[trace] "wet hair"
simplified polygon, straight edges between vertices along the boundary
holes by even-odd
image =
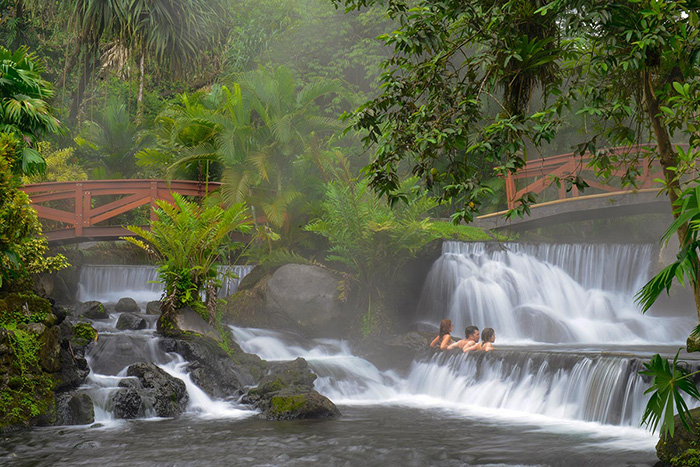
[[[485,328],[482,332],[481,336],[483,342],[491,342],[495,334],[495,332],[493,328]]]
[[[479,328],[476,326],[467,326],[465,329],[465,338],[467,338],[472,334],[477,331],[479,331]]]
[[[440,324],[439,331],[439,336],[441,339],[444,335],[449,334],[450,334],[451,330],[452,323],[450,319],[443,319]]]

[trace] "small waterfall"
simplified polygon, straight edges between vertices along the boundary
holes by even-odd
[[[83,265],[80,271],[78,301],[98,300],[108,303],[116,303],[120,298],[130,297],[141,303],[160,299],[162,292],[162,285],[158,282],[157,267],[146,265]],[[240,282],[254,267],[249,265],[232,265],[220,267],[220,276],[223,283],[218,296],[223,297],[234,294]]]
[[[554,418],[597,422],[612,425],[637,426],[641,418],[646,400],[644,393],[646,386],[637,372],[643,367],[639,358],[597,354],[516,351],[503,351],[487,354],[478,352],[468,354],[438,353],[425,361],[415,362],[407,379],[410,392],[427,395],[454,403],[537,414]]]
[[[460,335],[465,326],[494,327],[500,342],[515,343],[533,342],[560,343],[602,343],[606,344],[683,343],[693,317],[683,318],[643,316],[634,302],[634,294],[648,280],[653,248],[649,245],[535,245],[508,243],[502,244],[444,242],[442,256],[434,263],[424,287],[419,307],[420,318],[436,325],[443,318],[451,319],[455,327],[455,334]]]

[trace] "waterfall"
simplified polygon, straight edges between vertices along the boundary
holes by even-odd
[[[82,301],[97,300],[112,304],[124,297],[130,297],[141,303],[160,299],[162,292],[162,285],[158,282],[157,267],[146,265],[83,265],[80,270],[78,300]],[[254,267],[249,265],[233,265],[229,266],[222,266],[219,270],[222,283],[219,296],[223,297],[234,294],[240,282]]]
[[[534,245],[509,243],[499,244],[446,242],[441,256],[434,264],[425,283],[419,306],[419,318],[437,325],[442,318],[450,318],[455,326],[454,334],[461,335],[465,326],[494,327],[498,341],[514,344],[532,342],[561,343],[592,343],[605,344],[682,343],[691,327],[691,317],[658,317],[642,315],[634,302],[634,294],[648,280],[653,251],[651,245]]]
[[[498,409],[502,413],[539,415],[549,419],[600,423],[609,425],[633,427],[638,426],[647,398],[643,393],[647,386],[637,373],[642,367],[642,359],[631,355],[576,351],[550,351],[519,349],[500,350],[491,353],[475,352],[464,354],[460,352],[428,353],[415,360],[405,376],[392,371],[381,371],[368,361],[353,355],[347,342],[327,339],[304,339],[293,334],[267,330],[232,327],[233,336],[244,351],[257,354],[267,360],[289,360],[299,357],[305,358],[318,377],[315,388],[336,403],[349,404],[398,404],[412,406],[432,405],[445,409],[474,408]]]

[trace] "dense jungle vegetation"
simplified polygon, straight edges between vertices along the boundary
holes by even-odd
[[[248,212],[254,241],[243,252],[249,261],[273,265],[288,261],[323,261],[348,273],[365,290],[366,322],[372,323],[371,307],[382,284],[391,280],[396,270],[386,265],[389,255],[410,256],[438,236],[484,238],[480,232],[462,228],[458,233],[424,220],[426,216],[472,220],[477,213],[505,207],[503,176],[516,171],[530,158],[571,151],[595,154],[591,167],[604,179],[616,165],[627,169],[621,183],[632,185],[642,169],[640,153],[612,154],[601,148],[648,142],[644,155],[659,160],[664,170],[663,188],[678,218],[671,228],[682,244],[677,260],[639,294],[645,309],[677,278],[692,285],[700,313],[700,287],[697,280],[698,216],[695,169],[700,127],[698,123],[698,2],[649,0],[626,2],[520,0],[496,2],[373,0],[78,0],[62,1],[6,0],[0,2],[2,125],[12,176],[3,179],[3,197],[21,182],[79,179],[174,178],[223,183],[214,205]],[[22,252],[29,234],[38,231],[29,212],[17,223],[14,203],[3,203],[0,260],[3,265],[2,291],[15,287],[34,264]],[[208,285],[197,270],[186,277],[195,300]],[[536,199],[528,192],[510,214],[525,215]],[[551,181],[584,190],[587,184],[577,176]],[[119,219],[122,224],[145,224],[147,211]],[[173,259],[161,251],[161,266],[170,268]],[[224,251],[216,251],[217,260],[228,260]]]

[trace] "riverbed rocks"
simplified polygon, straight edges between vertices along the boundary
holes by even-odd
[[[84,357],[84,346],[72,346],[73,326],[55,315],[49,302],[33,294],[9,294],[0,298],[0,392],[3,396],[0,400],[0,431],[39,424],[67,423],[67,419],[81,421],[89,418],[82,409],[80,397],[71,402],[76,395],[72,392],[82,384],[90,370]],[[72,410],[73,415],[66,415],[68,409]]]
[[[115,307],[115,311],[118,313],[136,313],[140,312],[140,308],[134,299],[129,297],[120,298]]]
[[[127,388],[135,390],[140,398],[147,401],[148,405],[152,406],[157,416],[162,417],[177,417],[184,412],[189,399],[184,382],[170,375],[153,363],[137,363],[128,367],[127,376],[136,378],[139,383],[138,387]],[[125,381],[122,386],[134,386],[129,380]],[[127,396],[135,400],[133,395]]]
[[[258,268],[245,278],[236,294],[229,299],[224,315],[224,322],[241,326],[293,330],[312,336],[336,337],[344,332],[347,315],[339,298],[340,278],[330,271],[319,266],[296,264],[287,264],[270,273],[262,274]],[[248,276],[252,276],[258,280],[254,283]]]
[[[56,400],[56,425],[85,425],[94,423],[94,403],[91,397],[87,394],[82,392],[71,391],[57,395]]]
[[[77,317],[83,317],[89,319],[109,319],[109,314],[102,303],[98,301],[89,301],[78,304],[75,308],[73,314]]]
[[[141,316],[135,313],[122,313],[117,321],[116,328],[120,330],[139,330],[147,328],[147,323],[145,319]]]
[[[270,363],[268,373],[261,380],[257,387],[250,389],[243,400],[251,403],[261,410],[266,418],[274,420],[321,418],[334,417],[341,414],[335,405],[326,397],[314,390],[313,384],[317,376],[311,372],[306,361],[302,357],[290,362]]]
[[[187,370],[193,382],[212,398],[223,399],[236,399],[243,394],[243,401],[261,409],[265,417],[272,420],[278,420],[300,418],[319,418],[335,416],[340,413],[332,402],[314,390],[312,385],[317,376],[311,372],[305,360],[300,358],[292,362],[278,363],[265,362],[255,355],[243,352],[237,344],[229,339],[223,339],[219,342],[205,335],[190,333],[181,333],[175,337],[163,338],[159,340],[160,349],[167,352],[176,352],[183,356],[189,363]]]

